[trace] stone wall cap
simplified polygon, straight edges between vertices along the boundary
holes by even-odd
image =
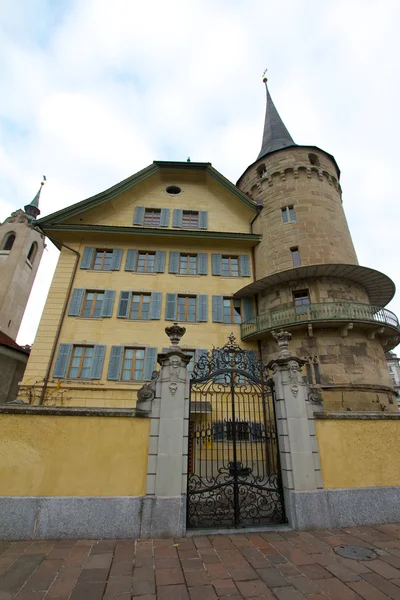
[[[331,420],[400,420],[400,412],[396,413],[396,412],[391,413],[387,412],[369,411],[333,411],[329,412],[314,412],[314,419]]]
[[[315,277],[336,277],[350,280],[358,283],[364,287],[368,295],[371,304],[383,307],[390,302],[395,293],[395,285],[391,279],[386,275],[371,268],[353,264],[328,263],[328,264],[307,265],[293,268],[277,272],[245,286],[235,293],[233,297],[251,296],[275,286],[287,282]]]
[[[22,414],[35,415],[58,416],[80,416],[123,417],[149,417],[149,412],[140,410],[132,408],[88,407],[75,407],[45,406],[26,405],[9,403],[0,406],[0,414]]]

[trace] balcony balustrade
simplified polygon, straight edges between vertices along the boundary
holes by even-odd
[[[396,334],[400,335],[400,327],[398,318],[394,313],[382,307],[363,303],[341,302],[327,302],[325,303],[312,303],[306,306],[293,306],[286,308],[268,311],[241,324],[241,338],[245,339],[253,337],[260,337],[260,334],[283,327],[290,327],[303,324],[325,322],[360,322],[391,327],[398,330]]]

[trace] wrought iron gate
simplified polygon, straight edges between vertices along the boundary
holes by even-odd
[[[237,345],[235,338],[232,334],[226,345],[200,357],[195,365],[190,385],[190,413],[188,467],[187,524],[188,528],[211,527],[241,527],[284,522],[284,514],[274,409],[273,383],[267,379],[264,367],[254,351],[245,351]]]

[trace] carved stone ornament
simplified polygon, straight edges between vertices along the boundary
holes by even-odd
[[[171,347],[179,348],[179,343],[186,331],[186,328],[179,325],[177,324],[179,323],[174,322],[172,326],[168,327],[165,328],[165,332],[170,339],[171,343]]]
[[[279,355],[278,353],[278,358],[282,359],[289,358],[291,354],[288,348],[289,346],[289,342],[293,336],[289,332],[281,331],[277,333],[276,332],[272,332],[273,337],[278,345]]]
[[[152,372],[151,380],[149,383],[145,384],[138,390],[137,397],[137,408],[141,410],[150,410],[150,406],[155,397],[156,393],[156,385],[159,374],[158,370]]]
[[[176,392],[178,388],[178,384],[175,382],[171,382],[169,385],[169,389],[172,396],[175,396]]]
[[[299,363],[295,360],[291,360],[288,364],[289,370],[288,372],[289,378],[292,384],[291,390],[295,398],[297,397],[299,390],[299,385],[297,384],[303,383],[301,376],[301,371]]]
[[[320,390],[316,388],[310,386],[309,388],[308,401],[313,404],[322,405],[322,398]]]
[[[12,212],[10,216],[5,220],[5,222],[12,223],[16,222],[21,223],[29,223],[29,221],[26,214],[22,209],[18,209],[17,211]]]

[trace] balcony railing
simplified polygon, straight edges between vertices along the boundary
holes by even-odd
[[[338,302],[310,304],[306,306],[292,306],[287,308],[275,310],[271,310],[241,324],[241,335],[242,339],[283,326],[292,326],[297,324],[324,321],[361,321],[365,322],[391,326],[398,329],[400,328],[398,319],[395,314],[388,310],[381,307],[362,303]]]

